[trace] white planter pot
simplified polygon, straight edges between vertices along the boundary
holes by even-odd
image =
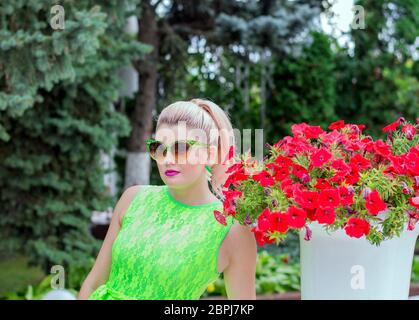
[[[415,243],[419,233],[419,225],[412,231],[403,231],[400,237],[384,241],[378,247],[369,243],[364,237],[359,239],[349,237],[343,229],[328,234],[319,223],[313,223],[309,225],[312,230],[312,238],[308,241],[304,240],[304,232],[300,233],[301,292],[301,299],[305,300],[320,299],[326,300],[333,299],[404,299],[408,298]]]

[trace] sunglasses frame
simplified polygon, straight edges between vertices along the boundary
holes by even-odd
[[[163,151],[163,154],[166,150],[166,152],[171,151],[175,143],[180,142],[186,142],[190,147],[197,146],[207,147],[209,145],[208,144],[200,142],[200,141],[190,139],[184,140],[177,140],[172,143],[169,145],[166,144],[159,140],[152,139],[148,139],[144,142],[146,142],[147,150],[150,155],[151,158],[155,160],[157,159],[153,157],[150,150],[150,145],[155,142],[158,142],[162,144],[165,148]]]

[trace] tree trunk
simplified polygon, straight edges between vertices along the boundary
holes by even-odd
[[[147,55],[137,63],[137,69],[139,73],[139,93],[137,96],[135,108],[132,114],[131,119],[132,131],[128,141],[128,152],[125,171],[125,188],[134,185],[142,185],[150,183],[150,158],[146,151],[145,140],[151,137],[153,127],[152,116],[156,106],[157,80],[157,71],[159,44],[158,38],[159,34],[155,11],[148,1],[143,1],[141,7],[141,15],[139,21],[139,29],[138,40],[143,43],[153,45],[153,51]]]

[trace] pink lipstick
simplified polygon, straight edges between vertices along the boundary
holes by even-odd
[[[175,175],[179,174],[179,172],[175,170],[166,170],[165,173],[165,175],[171,177],[171,176],[175,176]]]

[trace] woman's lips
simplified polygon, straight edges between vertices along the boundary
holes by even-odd
[[[165,173],[166,176],[174,176],[178,174],[179,174],[179,172],[174,170],[166,170]]]

